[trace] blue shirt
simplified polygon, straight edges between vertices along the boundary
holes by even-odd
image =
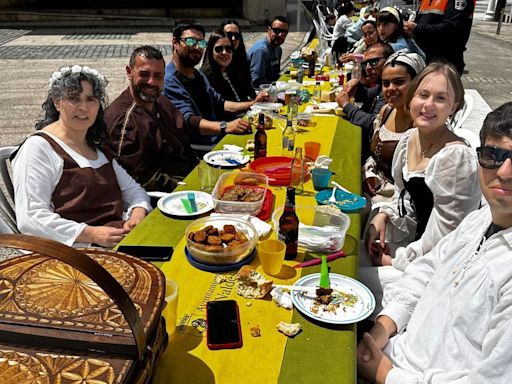
[[[259,40],[248,50],[248,59],[250,63],[250,69],[252,81],[252,86],[256,89],[262,84],[269,83],[277,81],[280,75],[280,65],[282,53],[281,47],[272,47],[266,37]]]

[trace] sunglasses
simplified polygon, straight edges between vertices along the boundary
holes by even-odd
[[[372,67],[373,67],[377,66],[380,60],[386,58],[384,57],[378,57],[374,58],[364,61],[361,62],[362,67],[364,68],[368,65],[370,65]]]
[[[182,38],[179,40],[183,42],[189,47],[193,47],[197,45],[200,49],[205,49],[207,45],[207,41],[203,39],[204,40],[200,40],[190,37],[185,37],[187,38]]]
[[[277,28],[272,28],[271,26],[271,30],[277,35],[280,35],[281,34],[286,36],[288,34],[288,30]]]
[[[228,53],[232,53],[233,49],[234,48],[230,45],[223,46],[219,45],[214,47],[214,51],[218,54],[220,54],[224,51],[226,51]]]
[[[479,164],[484,168],[489,169],[496,169],[502,166],[506,159],[508,158],[512,159],[512,151],[506,150],[500,148],[492,147],[485,147],[479,147],[476,149],[478,157]]]
[[[242,34],[238,32],[226,32],[227,37],[231,40],[241,40],[242,36]]]

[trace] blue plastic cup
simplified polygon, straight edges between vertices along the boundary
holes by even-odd
[[[321,168],[315,168],[311,171],[312,175],[313,185],[315,190],[318,191],[328,188],[329,182],[332,175],[332,173],[329,169]]]

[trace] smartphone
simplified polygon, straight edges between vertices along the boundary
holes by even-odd
[[[173,246],[156,246],[134,245],[120,245],[117,250],[124,253],[134,256],[146,261],[170,261],[173,251]]]
[[[207,302],[206,310],[207,330],[207,344],[208,348],[213,350],[220,349],[230,349],[239,348],[243,346],[242,338],[239,314],[239,309],[235,300],[223,300],[221,301],[211,301]]]

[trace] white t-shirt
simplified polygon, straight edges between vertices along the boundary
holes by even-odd
[[[51,201],[54,190],[62,176],[64,161],[44,138],[36,136],[31,136],[22,145],[13,162],[13,179],[17,224],[20,232],[52,239],[70,245],[88,245],[86,244],[75,244],[76,239],[86,227],[86,223],[80,223],[63,218],[57,214]],[[142,207],[149,212],[151,208],[149,198],[144,190],[114,159],[112,165],[122,193],[124,215],[124,219],[128,218],[133,208]],[[88,159],[78,153],[51,134],[44,132],[56,141],[76,162],[81,168],[90,167],[96,170],[107,163],[108,159],[100,150],[96,150],[97,156],[95,160]]]

